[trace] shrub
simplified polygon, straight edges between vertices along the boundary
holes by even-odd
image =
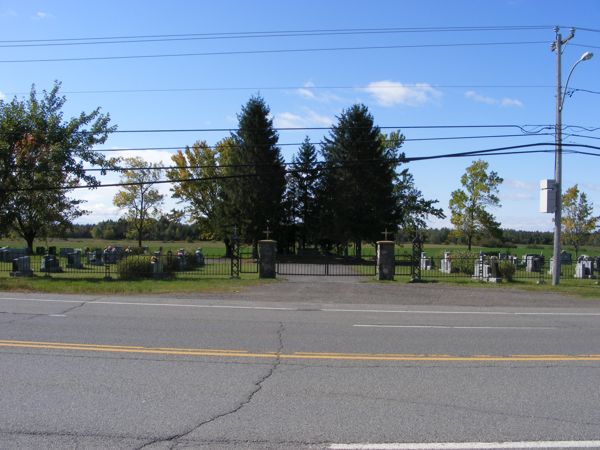
[[[453,273],[461,273],[469,275],[473,275],[474,271],[474,266],[480,254],[476,253],[467,251],[458,251],[451,254],[451,258],[452,270]]]
[[[505,280],[510,282],[511,281],[512,281],[516,270],[515,265],[508,261],[501,261],[498,268],[500,276]]]
[[[149,278],[153,277],[153,270],[150,256],[128,256],[119,261],[116,267],[117,272],[120,278],[126,280],[130,280],[142,278]]]

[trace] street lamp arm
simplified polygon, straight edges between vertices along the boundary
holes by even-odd
[[[581,57],[572,67],[568,75],[564,90],[564,94],[561,96],[560,111],[562,111],[564,104],[565,98],[567,94],[567,91],[570,79],[572,75],[574,70],[577,66],[579,64],[584,61],[586,61],[592,58],[593,57],[593,53],[589,52],[585,52]]]

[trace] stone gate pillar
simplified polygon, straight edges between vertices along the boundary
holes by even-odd
[[[395,246],[395,241],[377,241],[377,280],[394,280],[395,270],[395,256],[394,252]]]
[[[258,242],[259,264],[259,278],[276,278],[276,260],[277,242],[273,240],[262,240]]]

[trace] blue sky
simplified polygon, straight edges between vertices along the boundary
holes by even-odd
[[[553,125],[555,118],[556,59],[549,47],[554,38],[553,25],[560,25],[566,37],[571,25],[579,28],[563,55],[563,83],[572,64],[588,49],[599,55],[577,67],[569,87],[600,92],[600,33],[583,28],[600,28],[600,1],[422,1],[180,1],[0,1],[0,36],[2,41],[147,35],[313,30],[511,26],[545,26],[541,29],[518,30],[381,33],[181,41],[94,45],[29,47],[0,47],[0,94],[6,98],[26,93],[33,82],[40,89],[50,88],[54,80],[61,80],[67,97],[66,116],[101,107],[121,129],[235,128],[237,113],[250,96],[259,92],[270,106],[277,127],[329,127],[342,110],[356,101],[366,103],[379,126],[399,127],[407,139],[403,149],[411,157],[553,141],[553,135],[526,136],[517,128],[414,129],[409,127],[438,125]],[[553,177],[554,157],[551,153],[488,157],[491,168],[506,180],[501,189],[502,207],[494,211],[504,228],[551,230],[552,215],[538,213],[539,179]],[[459,178],[474,158],[456,158],[410,163],[418,189],[447,209],[450,192],[459,187]],[[223,131],[182,133],[125,133],[112,135],[103,148],[182,147],[202,138],[213,144],[227,134]],[[600,186],[598,157],[568,154],[564,156],[563,187],[577,183],[588,194],[600,215]],[[563,124],[600,128],[599,95],[577,91],[565,101]],[[392,46],[397,48],[231,54],[153,58],[44,62],[5,62],[18,60],[193,53],[245,52],[281,50]],[[108,188],[79,193],[93,213],[80,221],[89,222],[117,217],[120,212],[111,204],[115,189]],[[569,129],[564,142],[599,145],[600,131]],[[280,143],[297,144],[308,134],[315,143],[322,139],[324,131],[281,131]],[[120,156],[139,156],[168,164],[170,151],[126,152]],[[467,136],[520,134],[516,137],[462,139]],[[283,156],[290,161],[295,145],[283,145]],[[410,139],[461,137],[453,140],[416,141]],[[447,220],[431,222],[434,226],[449,225]],[[117,92],[147,89],[170,91]],[[165,210],[177,206],[168,201]],[[483,43],[506,43],[502,45],[479,45]]]

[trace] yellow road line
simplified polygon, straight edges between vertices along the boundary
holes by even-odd
[[[279,354],[275,352],[250,352],[246,350],[237,350],[177,348],[129,346],[50,342],[0,340],[0,347],[9,348],[22,348],[52,350],[69,350],[73,351],[148,354],[183,356],[196,356],[242,358],[274,358],[294,360],[338,360],[361,361],[411,361],[434,362],[556,362],[579,361],[600,361],[600,354],[568,355],[467,355],[410,354],[401,354],[337,353],[300,352],[289,354]]]

